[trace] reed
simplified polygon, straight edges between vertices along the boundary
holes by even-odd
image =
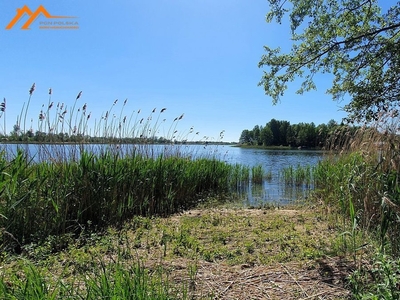
[[[230,179],[230,186],[236,188],[234,187],[239,188],[244,185],[247,187],[250,179],[250,168],[247,166],[239,164],[235,164],[231,166]]]
[[[313,173],[313,169],[312,167],[308,165],[304,166],[299,165],[295,167],[291,165],[281,170],[281,175],[282,180],[286,185],[299,187],[302,186],[306,188],[311,188],[313,185],[313,179],[314,181]]]
[[[67,299],[135,299],[139,300],[152,299],[166,300],[169,299],[190,299],[187,286],[177,284],[173,285],[168,280],[168,276],[167,271],[159,267],[156,272],[152,272],[144,267],[139,261],[129,265],[125,265],[118,260],[111,261],[106,263],[94,261],[92,262],[93,270],[84,274],[79,274],[75,280],[66,284],[62,279],[54,280],[48,276],[48,271],[45,273],[32,263],[26,264],[16,275],[6,278],[0,278],[0,299],[40,299],[44,300]]]
[[[347,222],[351,227],[356,217],[359,226],[363,229],[379,232],[378,236],[381,242],[381,247],[396,256],[400,254],[400,243],[398,239],[400,211],[400,190],[399,185],[400,163],[400,155],[398,131],[400,123],[396,112],[388,112],[381,115],[379,119],[356,130],[347,130],[345,134],[341,133],[333,136],[329,142],[332,154],[318,164],[314,171],[317,192],[320,198],[330,205],[336,205],[341,213],[343,226]]]
[[[210,194],[223,195],[229,192],[231,173],[234,167],[215,159],[199,159],[193,160],[182,157],[165,157],[149,158],[138,155],[128,156],[122,158],[109,152],[99,155],[83,152],[78,160],[60,163],[45,162],[33,163],[22,150],[12,161],[7,161],[4,157],[0,157],[1,185],[0,227],[4,229],[2,242],[4,247],[12,247],[16,249],[27,243],[42,239],[49,235],[57,235],[69,232],[78,233],[89,225],[98,228],[114,224],[121,224],[126,220],[136,215],[167,215],[196,206]]]
[[[264,170],[262,166],[263,165],[256,165],[251,168],[252,180],[253,183],[258,184],[262,184],[264,177]]]
[[[151,143],[156,141],[162,124],[158,123],[166,109],[153,109],[147,118],[141,118],[139,110],[129,117],[122,113],[127,101],[123,102],[118,121],[113,112],[118,104],[117,99],[95,124],[94,129],[89,129],[90,114],[87,104],[79,105],[83,92],[78,93],[70,111],[65,103],[52,104],[52,93],[50,89],[47,110],[42,109],[39,115],[38,126],[39,130],[31,137],[32,131],[16,130],[13,137],[16,141],[37,141],[37,154],[33,156],[25,147],[18,147],[15,154],[11,154],[4,148],[0,155],[0,245],[3,250],[19,252],[30,242],[38,242],[51,235],[78,234],[83,231],[100,229],[110,225],[119,225],[133,216],[164,216],[194,207],[212,195],[220,198],[230,192],[231,186],[250,179],[248,168],[232,166],[217,159],[213,152],[209,157],[198,157],[181,151],[183,146],[165,143],[163,147],[154,147]],[[177,125],[184,116],[183,114],[173,120],[164,141],[171,143],[179,138],[187,139],[189,133],[179,133]],[[35,86],[34,84],[29,93],[28,103],[21,112],[26,116]],[[109,144],[95,145],[87,142],[99,142]],[[89,136],[90,130],[94,130],[95,136]],[[55,119],[49,120],[50,114]],[[194,131],[191,127],[189,134]]]

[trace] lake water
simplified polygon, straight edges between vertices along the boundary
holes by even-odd
[[[50,157],[62,157],[77,158],[82,150],[91,151],[98,153],[106,149],[123,153],[139,152],[149,156],[157,156],[161,153],[169,155],[184,155],[194,157],[215,157],[230,164],[242,164],[250,167],[260,165],[262,165],[264,171],[273,175],[269,180],[265,179],[262,184],[244,184],[237,189],[238,195],[245,205],[257,206],[267,203],[272,203],[276,205],[284,205],[290,203],[295,200],[301,200],[307,197],[310,187],[295,187],[285,185],[282,180],[282,170],[290,166],[315,166],[323,157],[323,151],[299,150],[273,150],[253,149],[236,147],[225,145],[181,145],[177,146],[169,145],[119,145],[121,146],[109,145],[42,145],[26,144],[22,145],[8,144],[2,144],[2,148],[12,155],[19,148],[29,152],[34,161],[46,160]]]
[[[282,170],[291,166],[296,168],[299,166],[315,166],[323,157],[323,151],[299,150],[273,150],[253,149],[234,147],[229,147],[225,160],[229,163],[240,163],[250,166],[262,165],[265,172],[271,173],[272,177],[270,180],[263,180],[262,184],[250,184],[242,187],[241,193],[245,204],[253,206],[262,205],[266,203],[271,203],[277,205],[285,205],[297,200],[304,200],[310,192],[311,186],[293,186],[285,185],[282,179]]]

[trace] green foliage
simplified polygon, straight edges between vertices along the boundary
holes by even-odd
[[[400,277],[399,268],[400,242],[398,238],[400,214],[400,189],[399,185],[400,163],[400,154],[398,130],[400,121],[389,112],[381,115],[380,119],[369,126],[360,128],[349,134],[344,134],[339,130],[332,137],[327,145],[332,149],[332,154],[328,156],[315,167],[313,173],[316,188],[315,195],[330,207],[337,211],[337,224],[341,231],[341,246],[352,255],[354,262],[358,266],[350,278],[350,285],[355,299],[400,299],[399,288]],[[365,254],[369,249],[376,253],[366,259]],[[372,241],[367,237],[373,237]]]
[[[256,184],[261,184],[263,181],[264,177],[264,173],[265,173],[263,168],[262,165],[255,165],[257,166],[253,166],[251,170],[252,176],[252,182]]]
[[[343,108],[348,112],[350,120],[367,120],[376,119],[380,112],[390,110],[399,104],[399,74],[400,66],[398,62],[400,17],[400,7],[398,3],[389,8],[386,13],[382,13],[377,0],[366,1],[362,0],[321,0],[317,1],[301,0],[269,0],[270,8],[266,18],[267,22],[275,21],[280,24],[287,21],[290,25],[293,44],[289,53],[282,53],[281,48],[264,47],[265,52],[258,65],[266,69],[259,85],[263,87],[267,95],[272,97],[273,103],[277,103],[287,89],[288,83],[300,77],[304,79],[296,92],[301,93],[317,88],[313,80],[318,73],[329,73],[334,75],[332,85],[328,91],[335,100],[340,100],[346,94],[350,95],[351,102]]]
[[[7,279],[3,278],[0,279],[0,298],[5,299],[36,299],[40,300],[73,299],[134,299],[138,300],[143,299],[158,299],[163,300],[176,299],[181,291],[176,288],[172,289],[166,279],[166,271],[162,270],[151,274],[145,267],[138,263],[128,266],[123,265],[119,261],[106,263],[100,262],[92,274],[85,276],[83,281],[79,283],[79,288],[72,283],[71,285],[65,284],[60,280],[54,282],[45,274],[32,264],[28,264],[19,274]]]
[[[307,123],[291,124],[287,121],[280,121],[272,119],[264,126],[257,125],[251,130],[243,130],[240,137],[239,142],[246,145],[280,146],[303,147],[313,148],[318,147],[322,148],[330,137],[336,133],[336,132],[340,127],[344,132],[346,128],[350,131],[351,128],[341,125],[339,126],[333,119],[327,124],[321,124],[317,126],[313,123]]]
[[[393,259],[392,257],[379,253],[373,260],[371,265],[364,265],[353,273],[350,278],[350,285],[354,299],[400,299],[400,291],[399,287],[400,281],[400,259]]]
[[[84,230],[91,230],[114,224],[119,224],[136,215],[168,215],[197,205],[210,194],[223,195],[230,191],[231,180],[243,180],[242,175],[238,178],[233,178],[235,167],[214,159],[199,159],[193,160],[182,157],[166,157],[150,158],[139,155],[132,155],[123,157],[107,152],[98,155],[88,152],[83,152],[77,161],[67,161],[60,163],[40,162],[36,163],[29,161],[26,154],[21,149],[11,161],[7,160],[4,153],[0,158],[1,177],[0,196],[0,228],[4,229],[1,240],[3,247],[20,250],[21,246],[30,242],[40,240],[49,235],[57,235],[69,232],[78,233]]]
[[[299,165],[296,167],[290,166],[282,169],[281,174],[282,181],[287,185],[292,186],[297,186],[297,187],[301,186],[309,188],[312,186],[314,180],[313,173],[313,169],[310,165],[304,166]]]
[[[242,185],[247,186],[249,182],[250,178],[250,168],[247,166],[239,164],[236,164],[232,165],[232,170],[230,180],[230,186],[238,188],[240,188]]]
[[[393,174],[394,170],[389,170],[383,167],[384,160],[379,161],[376,156],[371,156],[361,152],[356,152],[344,155],[320,162],[315,169],[314,173],[316,192],[325,202],[331,205],[337,206],[341,213],[343,230],[351,233],[355,227],[361,226],[361,228],[367,229],[379,232],[382,247],[388,247],[394,255],[398,255],[400,247],[397,237],[399,228],[398,224],[399,212],[398,205],[399,197],[398,184],[393,184]],[[391,161],[394,167],[397,164],[398,154],[393,151]],[[346,228],[348,225],[352,228],[349,232]],[[386,245],[388,240],[391,245]]]

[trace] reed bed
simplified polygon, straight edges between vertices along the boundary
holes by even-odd
[[[23,143],[11,151],[5,147],[0,154],[0,245],[3,250],[21,252],[26,244],[43,240],[47,237],[68,234],[76,235],[87,230],[99,230],[110,225],[118,226],[134,216],[165,216],[194,207],[211,196],[222,198],[232,191],[232,187],[250,181],[249,168],[237,165],[232,166],[217,159],[218,154],[214,148],[207,157],[201,157],[184,149],[186,142],[198,134],[191,128],[187,131],[179,131],[178,125],[184,114],[174,118],[171,125],[165,129],[165,107],[159,110],[155,108],[146,116],[140,109],[129,115],[123,114],[128,101],[113,101],[108,109],[97,120],[91,113],[87,104],[82,102],[84,94],[80,91],[70,104],[53,102],[53,90],[49,90],[47,105],[43,105],[38,117],[36,132],[27,120],[36,87],[34,83],[29,90],[28,102],[23,106],[12,132],[7,136],[5,124],[2,137],[7,141]],[[6,118],[6,99],[0,105],[0,118]],[[35,143],[35,151],[31,153],[30,143]],[[222,141],[223,130],[219,136]]]
[[[337,205],[343,217],[343,224],[347,223],[352,227],[359,227],[376,232],[382,248],[396,256],[400,255],[400,242],[398,238],[400,213],[400,192],[399,185],[400,163],[400,141],[398,135],[398,130],[400,123],[396,112],[381,113],[380,118],[373,123],[359,128],[355,130],[338,133],[332,137],[329,144],[333,154],[318,164],[314,171],[317,193],[326,203]]]
[[[289,186],[292,186],[310,188],[313,186],[314,177],[313,174],[314,171],[312,167],[308,165],[304,166],[298,165],[297,167],[289,166],[281,170],[281,178],[283,183]]]
[[[239,164],[235,164],[233,165],[232,166],[232,171],[230,175],[230,183],[231,187],[236,188],[234,187],[238,188],[242,186],[243,185],[248,186],[248,185],[250,178],[250,167],[243,165]]]
[[[214,159],[198,159],[194,160],[176,157],[167,157],[149,158],[138,155],[121,158],[108,152],[99,155],[83,152],[79,160],[60,163],[45,162],[33,163],[23,151],[19,151],[14,160],[8,161],[0,155],[0,177],[1,187],[0,226],[3,230],[2,241],[4,246],[13,246],[15,250],[27,243],[42,239],[49,235],[57,235],[69,232],[78,233],[86,228],[99,228],[113,224],[119,224],[136,215],[159,215],[164,216],[194,207],[211,194],[222,195],[229,192],[229,180],[232,167],[225,163]]]
[[[251,168],[252,183],[259,184],[260,184],[263,182],[265,173],[263,168],[262,165],[256,165]]]

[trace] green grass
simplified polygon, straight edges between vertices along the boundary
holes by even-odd
[[[225,197],[251,182],[258,184],[273,175],[264,171],[261,166],[251,167],[223,163],[214,156],[194,159],[181,153],[178,148],[168,147],[156,154],[150,143],[159,141],[165,108],[145,115],[139,110],[125,116],[126,99],[117,113],[118,99],[99,117],[92,116],[80,92],[71,104],[53,104],[51,91],[46,108],[38,113],[36,132],[26,124],[35,88],[33,84],[11,134],[6,133],[6,101],[1,104],[0,116],[4,121],[2,138],[15,142],[39,142],[37,157],[32,158],[26,148],[20,148],[13,157],[5,148],[0,154],[0,242],[2,262],[8,267],[1,269],[0,298],[9,299],[190,299],[200,262],[254,265],[318,259],[325,256],[350,255],[356,268],[349,282],[355,299],[398,299],[400,242],[398,238],[400,211],[400,155],[397,120],[384,116],[374,124],[350,134],[333,133],[328,143],[333,153],[315,167],[289,166],[280,175],[282,182],[291,186],[315,187],[313,198],[328,212],[316,216],[305,213],[268,218],[259,215],[255,218],[236,212],[225,215],[221,212],[167,219],[160,218],[195,207],[207,201],[210,196]],[[170,271],[162,263],[171,259],[187,259],[187,280],[171,285]],[[183,114],[174,119],[162,138],[162,143],[186,141],[193,132],[193,127],[188,132],[177,130]],[[88,142],[115,143],[98,152],[85,150]],[[125,152],[116,143],[141,143]],[[117,239],[99,234],[115,227]],[[329,219],[328,224],[321,221],[321,217]],[[70,150],[61,145],[67,142]],[[145,265],[151,257],[152,265]],[[371,258],[370,251],[378,254]],[[55,147],[50,143],[62,143]]]
[[[323,216],[320,211],[307,208],[275,209],[261,210],[229,209],[225,207],[219,208],[193,210],[182,215],[175,215],[167,218],[159,217],[135,217],[120,227],[109,227],[102,233],[83,232],[78,238],[69,235],[49,237],[45,243],[32,243],[24,247],[23,254],[18,256],[3,253],[0,275],[0,298],[9,299],[213,299],[216,291],[210,290],[204,273],[208,266],[224,266],[230,272],[240,267],[271,266],[288,263],[307,264],[311,261],[330,256],[343,255],[343,249],[339,247],[338,236],[330,216]],[[223,273],[214,279],[223,282]],[[55,251],[56,245],[64,250]],[[199,276],[198,272],[203,272],[203,276]]]
[[[8,162],[4,156],[0,156],[0,202],[0,226],[4,231],[1,242],[3,248],[12,247],[16,249],[29,242],[43,239],[49,235],[64,234],[68,232],[78,234],[85,228],[97,229],[120,224],[136,215],[151,216],[158,215],[165,216],[194,207],[211,195],[222,197],[230,192],[230,179],[236,168],[215,159],[199,159],[193,160],[183,157],[165,157],[149,158],[138,155],[121,157],[108,152],[99,155],[83,152],[78,160],[59,163],[46,162],[32,163],[23,151],[19,151],[15,158]]]
[[[39,299],[43,300],[48,299],[112,299],[158,299],[162,300],[173,299],[188,299],[184,294],[188,293],[185,286],[171,288],[168,282],[166,272],[160,268],[154,272],[151,272],[139,263],[134,263],[130,265],[124,265],[118,261],[110,262],[106,263],[99,261],[94,269],[78,279],[73,279],[66,281],[61,277],[56,279],[49,277],[49,271],[41,269],[28,262],[15,274],[9,277],[0,279],[0,299]]]
[[[135,216],[166,216],[198,205],[210,196],[223,197],[231,192],[231,188],[249,180],[249,170],[240,166],[231,166],[217,159],[217,152],[206,157],[192,158],[192,153],[181,152],[183,146],[166,144],[186,142],[193,133],[193,127],[187,132],[178,129],[178,125],[184,114],[177,116],[166,130],[163,117],[167,108],[155,109],[145,116],[139,109],[129,115],[125,114],[127,100],[120,102],[116,100],[99,116],[92,116],[90,109],[83,101],[84,94],[80,91],[71,103],[53,103],[53,92],[49,90],[48,104],[43,104],[38,119],[32,121],[29,130],[27,122],[36,87],[34,83],[29,91],[28,101],[23,106],[12,132],[8,135],[4,126],[3,139],[25,143],[36,142],[36,154],[29,153],[28,147],[20,146],[14,155],[5,147],[0,154],[0,226],[1,230],[0,245],[2,250],[21,252],[24,245],[34,242],[43,241],[46,237],[68,234],[78,235],[85,230],[97,231],[112,225],[117,226]],[[0,117],[5,121],[7,109],[4,100],[0,112]],[[156,149],[150,143],[160,141],[165,144],[162,150]],[[110,144],[98,146],[87,144],[98,142]],[[140,143],[133,145],[120,145],[120,143]],[[36,131],[32,128],[37,120]]]

